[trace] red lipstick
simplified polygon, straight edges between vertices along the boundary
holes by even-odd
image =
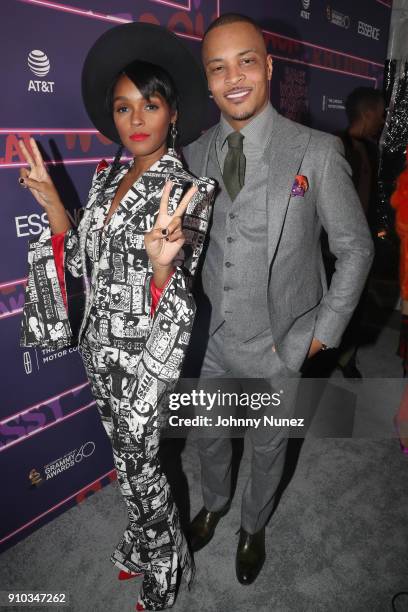
[[[129,136],[130,140],[138,142],[142,141],[146,139],[150,136],[150,134],[142,133],[135,133]]]

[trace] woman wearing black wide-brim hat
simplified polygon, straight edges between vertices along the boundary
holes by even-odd
[[[86,296],[85,310],[79,336],[79,347],[103,425],[112,443],[114,461],[120,486],[128,510],[129,524],[111,558],[120,570],[120,580],[143,575],[143,582],[136,608],[158,610],[173,606],[180,575],[190,584],[194,574],[194,565],[179,523],[179,516],[158,459],[160,428],[166,421],[166,398],[176,383],[189,339],[195,308],[190,291],[191,281],[197,266],[208,224],[214,182],[205,177],[195,178],[184,169],[174,150],[175,143],[188,144],[199,135],[206,97],[205,79],[197,62],[179,39],[163,28],[149,24],[127,24],[109,30],[95,42],[86,59],[82,77],[83,98],[91,120],[104,135],[121,145],[112,164],[101,162],[96,170],[82,220],[77,230],[72,227],[61,200],[47,172],[35,140],[31,140],[31,150],[19,143],[29,167],[20,171],[20,185],[29,189],[48,214],[50,226],[29,249],[29,273],[23,319],[22,345],[60,348],[72,342],[64,273],[66,268],[75,276],[83,276]],[[125,164],[120,162],[123,146],[132,154],[133,160]],[[168,151],[169,138],[173,147]]]

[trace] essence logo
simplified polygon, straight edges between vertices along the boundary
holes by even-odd
[[[41,234],[43,230],[47,228],[49,224],[47,214],[48,213],[44,212],[42,213],[33,213],[29,215],[16,216],[14,219],[15,220],[16,234],[18,238],[27,237]],[[83,208],[78,208],[71,211],[66,210],[68,216],[72,224],[76,227],[78,226],[83,214]]]
[[[41,213],[35,213],[28,215],[20,216],[16,216],[15,219],[16,234],[18,238],[25,237],[32,235],[37,235],[41,234],[44,229],[48,226],[48,221],[47,212]]]
[[[30,52],[27,59],[28,66],[32,73],[37,76],[43,78],[48,75],[50,68],[50,62],[46,54],[42,51],[37,49]],[[32,91],[38,93],[54,93],[54,81],[35,80],[31,79],[28,84],[28,91]]]
[[[360,21],[358,21],[358,34],[365,36],[374,40],[379,41],[380,35],[380,28],[375,27],[370,24]]]

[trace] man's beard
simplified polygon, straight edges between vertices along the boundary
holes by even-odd
[[[235,115],[230,115],[230,118],[234,120],[235,121],[244,121],[249,119],[253,117],[255,113],[255,111],[248,111],[239,115],[233,116]]]

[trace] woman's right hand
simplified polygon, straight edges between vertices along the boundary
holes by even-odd
[[[53,182],[50,177],[47,171],[40,151],[34,139],[30,138],[31,153],[27,148],[22,140],[19,141],[20,150],[25,160],[29,166],[29,169],[25,168],[20,168],[20,184],[29,189],[39,204],[46,209],[55,208],[63,206]]]

